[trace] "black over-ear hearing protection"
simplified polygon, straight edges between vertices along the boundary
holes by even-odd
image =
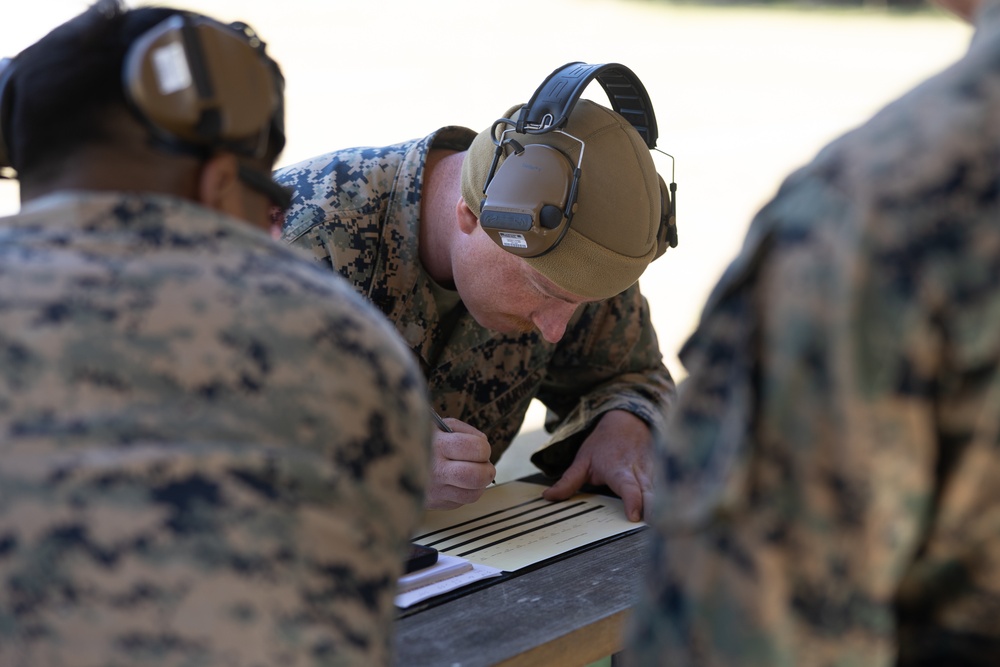
[[[156,143],[168,148],[187,152],[204,153],[223,148],[247,157],[259,158],[265,155],[269,140],[280,148],[284,144],[283,109],[283,80],[277,66],[264,54],[264,44],[248,26],[239,23],[226,25],[197,14],[181,13],[164,20],[137,38],[129,48],[123,64],[123,86],[129,105],[150,129]],[[0,167],[14,167],[8,135],[17,60],[6,60],[7,66],[0,70]]]
[[[630,122],[651,149],[655,149],[658,132],[651,101],[642,83],[631,70],[621,64],[588,64],[574,61],[555,70],[534,93],[528,103],[521,107],[517,121],[502,117],[493,124],[492,133],[496,149],[483,189],[484,198],[481,204],[480,225],[496,243],[511,253],[524,257],[538,257],[554,249],[569,229],[576,205],[585,142],[563,131],[571,112],[587,85],[596,78],[608,96],[613,110]],[[676,184],[672,182],[669,191],[660,178],[661,216],[656,257],[677,244],[675,217],[675,198]],[[576,165],[559,149],[543,144],[520,144],[512,134],[543,134],[548,132],[558,132],[580,143],[580,154]],[[502,165],[498,160],[510,149]]]

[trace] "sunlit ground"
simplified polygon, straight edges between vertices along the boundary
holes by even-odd
[[[652,265],[640,282],[649,299],[665,360],[677,378],[684,376],[675,353],[696,322],[700,307],[712,285],[738,248],[750,219],[790,170],[808,160],[824,143],[859,123],[918,81],[945,67],[965,51],[972,29],[945,13],[893,14],[880,10],[779,9],[678,6],[650,0],[542,0],[519,6],[473,0],[360,0],[351,4],[335,0],[205,0],[177,3],[225,20],[244,20],[259,30],[286,74],[289,144],[280,162],[286,164],[339,147],[386,144],[421,136],[442,125],[463,125],[482,130],[513,104],[524,102],[555,67],[574,60],[625,63],[642,79],[653,101],[659,125],[660,147],[676,157],[680,246]],[[38,0],[0,24],[0,55],[13,55],[62,20],[79,12],[89,3],[69,0]],[[0,182],[0,215],[17,211],[16,184]],[[500,478],[522,474],[524,456],[506,456]],[[658,168],[669,177],[671,161],[657,155]],[[532,410],[526,431],[538,426],[541,410]],[[586,96],[602,102],[602,91],[595,83]]]

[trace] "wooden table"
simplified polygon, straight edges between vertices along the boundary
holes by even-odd
[[[396,626],[396,664],[400,667],[443,667],[514,666],[575,667],[589,664],[622,650],[622,631],[645,574],[647,530],[641,528],[553,560],[506,575],[501,579],[480,582],[468,590],[455,592],[402,611]]]

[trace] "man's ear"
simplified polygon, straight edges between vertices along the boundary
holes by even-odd
[[[468,206],[465,202],[463,198],[459,198],[456,208],[456,213],[459,229],[465,234],[472,234],[478,227],[478,218]]]
[[[202,166],[198,182],[198,201],[205,206],[238,218],[244,218],[242,191],[238,176],[238,162],[234,155],[227,153],[220,153],[209,158]]]

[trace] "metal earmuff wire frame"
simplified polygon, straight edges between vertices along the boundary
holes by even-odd
[[[580,151],[563,215],[568,221],[572,219],[573,207],[576,201],[580,176],[582,172],[582,160],[586,145],[584,141],[560,128],[552,128],[552,115],[546,113],[541,124],[524,126],[526,130],[533,130],[523,134],[540,134],[553,132],[564,135],[580,144]],[[522,133],[516,129],[516,122],[508,118],[500,118],[494,122],[491,128],[491,136],[496,147],[491,165],[483,187],[484,196],[495,175],[505,145],[513,145],[515,155],[524,152],[524,147],[514,139],[504,139],[509,132]],[[502,131],[499,137],[496,136],[497,127],[502,124],[513,126]],[[552,245],[550,249],[556,246],[568,229],[568,223],[559,238]],[[480,208],[486,203],[484,199]]]
[[[671,181],[669,185],[670,199],[670,210],[666,220],[674,219],[674,224],[670,225],[669,238],[669,244],[671,248],[677,247],[678,241],[676,222],[676,196],[677,186],[675,178],[675,160],[674,156],[657,147],[653,147],[654,150],[670,158],[671,160]]]

